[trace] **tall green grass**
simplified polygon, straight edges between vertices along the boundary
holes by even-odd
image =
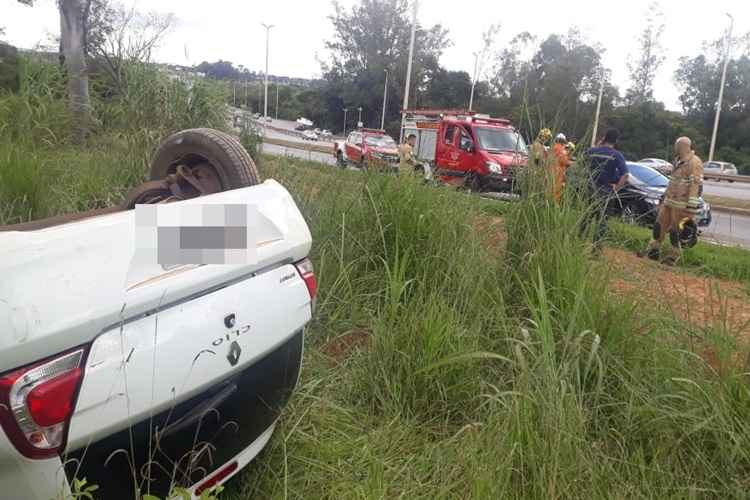
[[[222,87],[207,81],[186,82],[170,78],[151,65],[134,62],[123,65],[121,81],[117,83],[100,74],[91,78],[94,126],[86,143],[78,147],[70,143],[70,117],[67,106],[64,76],[58,66],[32,58],[22,59],[20,92],[0,94],[0,225],[17,223],[60,214],[110,206],[120,202],[128,190],[148,177],[149,161],[156,146],[170,134],[186,128],[205,127],[224,129],[228,126]]]
[[[463,193],[422,187],[406,179],[365,178],[320,167],[303,168],[300,161],[266,159],[264,174],[278,178],[293,191],[308,219],[315,239],[314,259],[321,277],[318,318],[309,332],[308,356],[300,387],[268,450],[227,492],[227,498],[744,498],[750,462],[749,394],[743,366],[735,361],[718,372],[698,355],[718,348],[734,332],[704,332],[702,345],[692,353],[697,327],[641,309],[609,292],[606,262],[590,258],[589,233],[580,231],[583,209],[580,200],[567,200],[559,207],[540,194],[527,196],[506,213],[507,239],[503,253],[487,246],[483,226],[471,223],[485,212]],[[341,360],[330,360],[327,345],[355,328],[366,329],[370,339]]]

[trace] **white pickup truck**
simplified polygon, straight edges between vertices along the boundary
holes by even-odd
[[[254,164],[242,147],[230,136],[203,128],[176,133],[159,148],[152,163],[152,181],[135,190],[122,206],[86,214],[0,228],[0,498],[47,500],[75,496],[74,478],[98,486],[93,498],[135,498],[148,493],[163,499],[183,488],[195,497],[228,480],[256,456],[270,438],[280,411],[298,380],[303,348],[303,328],[310,321],[317,284],[308,258],[312,235],[289,193],[275,181],[258,182]],[[250,206],[251,259],[238,264],[188,264],[168,266],[132,258],[139,245],[134,205],[144,203],[183,207],[217,205]]]

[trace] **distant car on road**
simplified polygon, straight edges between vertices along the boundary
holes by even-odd
[[[704,174],[733,175],[738,175],[738,171],[735,165],[731,163],[726,162],[714,161],[704,162]],[[727,182],[734,182],[732,179]]]
[[[638,161],[638,163],[643,164],[649,166],[653,168],[659,172],[664,175],[670,175],[674,169],[673,164],[665,160],[656,158],[647,158]]]
[[[317,134],[320,135],[322,133],[321,129],[317,128],[316,127],[313,131]]]
[[[311,130],[307,130],[303,132],[302,137],[305,140],[317,141],[318,139],[318,134]]]
[[[622,206],[622,217],[625,222],[633,224],[651,225],[655,222],[659,207],[668,184],[669,179],[647,164],[627,162],[629,173],[627,183],[618,193]],[[710,225],[712,217],[710,205],[701,198],[700,210],[696,218],[696,223],[700,226],[706,226]]]
[[[273,121],[272,117],[269,116],[265,116],[267,117],[264,117],[264,121],[268,122],[272,122]]]
[[[319,134],[324,137],[328,137],[332,136],[331,130],[325,129]]]

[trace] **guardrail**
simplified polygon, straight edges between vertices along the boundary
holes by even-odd
[[[732,175],[714,174],[710,173],[708,174],[704,173],[704,179],[709,180],[726,181],[733,182],[746,183],[750,183],[750,175]]]

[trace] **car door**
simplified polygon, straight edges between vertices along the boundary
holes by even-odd
[[[463,127],[458,127],[456,140],[457,142],[457,146],[456,150],[458,158],[457,163],[457,168],[464,176],[476,170],[476,148],[475,143],[469,131]]]
[[[349,137],[346,144],[346,151],[347,157],[350,161],[355,162],[359,162],[361,158],[361,134],[357,132],[352,132]]]
[[[459,157],[456,145],[455,146],[457,126],[450,124],[443,128],[441,135],[438,139],[439,140],[437,164],[440,169],[447,171],[447,173],[454,173],[458,171],[458,161]]]

